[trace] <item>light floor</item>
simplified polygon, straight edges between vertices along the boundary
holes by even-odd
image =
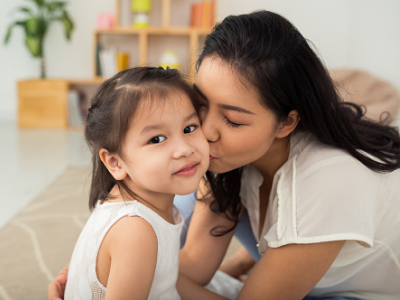
[[[25,129],[21,130],[13,123],[0,123],[0,137],[1,141],[0,154],[0,228],[6,224],[14,215],[30,201],[32,200],[60,174],[69,165],[75,165],[90,164],[90,155],[83,138],[83,132],[66,130]]]

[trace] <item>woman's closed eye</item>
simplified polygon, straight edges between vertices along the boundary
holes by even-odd
[[[160,135],[158,136],[156,136],[150,139],[151,140],[147,143],[152,144],[157,144],[163,142],[166,138],[164,136]]]
[[[226,117],[224,117],[226,124],[231,127],[236,128],[242,126],[244,125],[242,124],[235,123],[231,121]]]

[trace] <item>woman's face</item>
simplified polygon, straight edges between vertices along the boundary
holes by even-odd
[[[268,157],[268,152],[275,139],[278,126],[276,118],[272,112],[260,103],[258,94],[254,86],[239,77],[234,71],[231,66],[217,57],[207,57],[202,62],[197,74],[194,86],[202,106],[201,113],[202,129],[210,147],[210,165],[209,170],[216,173],[224,173],[245,165],[259,161]]]

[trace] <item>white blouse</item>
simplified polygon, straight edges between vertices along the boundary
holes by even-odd
[[[374,172],[344,151],[321,143],[311,134],[299,133],[291,137],[291,146],[288,160],[275,174],[269,200],[267,212],[261,235],[259,235],[259,189],[263,181],[261,173],[252,165],[246,166],[242,175],[241,196],[243,205],[247,208],[253,233],[259,243],[259,252],[262,256],[268,247],[276,248],[288,244],[303,244],[342,240],[347,241],[329,270],[309,295],[315,296],[336,295],[366,299],[400,299],[400,169],[386,174]]]

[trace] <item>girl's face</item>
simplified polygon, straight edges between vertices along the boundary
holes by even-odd
[[[150,100],[152,101],[141,100],[134,117],[134,121],[127,133],[123,149],[122,165],[127,174],[126,183],[130,189],[145,199],[151,199],[155,194],[158,199],[162,194],[187,194],[196,190],[202,177],[208,168],[209,162],[209,149],[208,144],[201,130],[198,116],[188,96],[182,93],[171,91],[165,101]]]
[[[240,79],[233,71],[232,67],[217,57],[207,57],[202,62],[197,74],[194,87],[199,96],[199,100],[202,106],[201,115],[203,132],[209,143],[210,149],[210,163],[209,170],[216,173],[224,173],[251,163],[257,164],[267,157],[270,149],[277,135],[278,125],[276,118],[272,112],[261,104],[256,89],[250,84]]]

